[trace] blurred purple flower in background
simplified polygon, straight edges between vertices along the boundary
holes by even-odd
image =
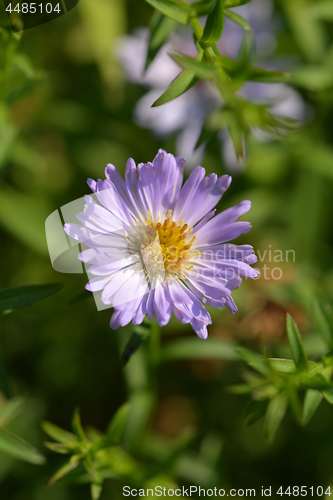
[[[195,45],[188,33],[174,33],[159,52],[146,72],[144,72],[149,36],[148,29],[138,29],[131,35],[126,36],[119,40],[117,52],[129,81],[144,86],[150,90],[138,101],[134,111],[134,120],[140,126],[151,129],[156,136],[163,138],[178,132],[176,143],[176,153],[188,157],[188,166],[192,167],[202,159],[204,144],[194,152],[194,149],[206,118],[209,113],[221,104],[221,97],[212,82],[200,81],[188,91],[174,100],[159,107],[153,108],[151,106],[180,72],[180,68],[170,57],[168,53],[180,51],[191,56],[196,56]],[[246,19],[251,26],[256,50],[257,64],[266,69],[274,69],[271,62],[267,63],[267,58],[272,56],[275,49],[278,24],[273,15],[273,3],[269,0],[255,0],[238,8],[234,10]],[[271,112],[301,121],[305,119],[305,105],[299,93],[286,84],[254,83],[249,82],[243,86],[238,95],[248,100],[271,106]],[[244,30],[238,25],[226,18],[222,37],[217,46],[222,54],[230,58],[236,58],[244,36]],[[236,154],[229,133],[224,129],[219,135],[221,143],[221,153],[229,170],[238,170],[241,166]],[[259,134],[268,141],[268,134]]]

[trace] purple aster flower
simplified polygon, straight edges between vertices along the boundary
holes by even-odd
[[[182,187],[184,160],[160,150],[152,162],[136,164],[130,157],[126,165],[125,182],[114,166],[109,164],[106,169],[106,180],[87,181],[95,195],[85,197],[86,203],[83,212],[76,216],[83,225],[68,223],[64,227],[67,234],[89,247],[77,256],[83,262],[90,265],[89,272],[93,277],[85,287],[92,292],[101,291],[101,302],[115,308],[109,325],[114,329],[132,322],[136,325],[141,324],[146,314],[151,322],[156,315],[158,325],[163,326],[169,322],[172,312],[183,323],[190,323],[199,338],[208,338],[207,325],[211,324],[211,318],[205,306],[221,307],[226,305],[233,314],[237,309],[230,292],[240,285],[243,277],[257,277],[257,271],[249,266],[257,260],[250,245],[237,246],[227,242],[250,230],[250,223],[236,220],[250,209],[251,203],[247,200],[215,216],[214,208],[230,185],[231,177],[227,175],[218,177],[215,173],[205,177],[205,169],[200,166],[196,167]]]

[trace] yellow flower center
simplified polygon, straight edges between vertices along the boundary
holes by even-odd
[[[152,220],[150,211],[148,209],[148,219],[144,227],[140,227],[139,232],[138,243],[141,259],[144,266],[147,277],[156,276],[156,273],[170,274],[175,273],[181,277],[183,269],[190,270],[194,267],[189,265],[188,260],[195,255],[200,255],[200,253],[193,254],[190,251],[196,236],[191,237],[192,228],[180,221],[178,224],[172,220],[172,210],[169,210],[167,218],[162,222]]]

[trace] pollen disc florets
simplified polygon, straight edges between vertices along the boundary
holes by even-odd
[[[180,277],[185,268],[188,272],[193,268],[188,264],[188,260],[192,257],[201,253],[191,253],[191,248],[196,236],[191,237],[192,228],[182,221],[177,224],[172,218],[172,210],[169,210],[167,216],[164,221],[152,221],[150,210],[148,210],[148,217],[146,225],[139,228],[136,230],[137,238],[131,238],[129,246],[131,253],[139,253],[143,266],[145,269],[147,277],[166,275],[176,274]]]

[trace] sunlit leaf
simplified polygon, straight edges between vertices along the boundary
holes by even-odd
[[[291,73],[277,71],[273,71],[255,67],[250,65],[245,67],[246,73],[246,81],[252,81],[272,83],[284,82],[289,81],[292,77]],[[235,77],[240,70],[244,71],[244,67],[240,68],[240,65],[238,61],[219,55],[215,56],[217,62],[220,64],[231,77]]]
[[[317,2],[313,5],[309,6],[309,10],[313,12],[316,18],[325,20],[329,21],[333,21],[333,4],[331,0],[324,0],[320,2]]]
[[[333,347],[333,315],[331,307],[329,303],[321,298],[317,293],[314,297],[314,315],[317,326],[319,331],[322,335],[325,340],[332,349]]]
[[[229,341],[210,338],[203,342],[195,338],[189,338],[172,342],[162,348],[162,362],[166,362],[187,359],[211,359],[234,360],[239,359],[236,352],[237,345]]]
[[[211,43],[215,43],[219,41],[222,35],[224,24],[224,15],[223,6],[224,0],[213,0],[212,8],[208,15],[205,26],[203,35],[201,39],[202,42]]]
[[[79,464],[79,461],[81,457],[78,455],[73,455],[57,472],[53,475],[49,479],[46,484],[49,486],[53,484],[66,475],[76,468]]]
[[[92,500],[97,500],[99,499],[102,492],[102,485],[97,484],[93,483],[91,485],[91,492]]]
[[[60,283],[48,283],[50,284],[32,285],[28,285],[16,287],[13,288],[0,290],[0,314],[5,314],[21,308],[26,307],[45,299],[59,291],[64,285]]]
[[[314,374],[316,375],[310,376],[306,374],[302,374],[301,381],[303,385],[307,387],[312,389],[316,389],[320,391],[328,390],[332,388],[332,386],[328,380],[321,374],[319,373]]]
[[[191,88],[199,79],[195,74],[195,72],[191,69],[186,69],[177,76],[171,83],[165,92],[154,102],[153,107],[155,107],[166,103],[174,99],[182,94]],[[196,56],[195,60],[199,62],[201,61],[203,57],[204,52],[203,50]]]
[[[170,54],[170,55],[174,61],[184,68],[187,68],[193,70],[196,76],[200,78],[212,79],[216,76],[217,70],[215,66],[209,62],[205,61],[199,61],[183,54],[176,54]]]
[[[82,426],[79,411],[77,407],[74,412],[74,413],[72,421],[72,427],[73,431],[80,441],[84,441],[86,439],[86,435],[84,431]]]
[[[251,27],[247,21],[242,17],[240,15],[233,11],[227,10],[229,9],[224,9],[224,15],[226,16],[232,21],[242,27],[245,31],[249,32],[251,31]]]
[[[296,366],[293,360],[276,358],[269,358],[269,363],[272,368],[278,371],[286,373],[292,373],[296,371]]]
[[[296,324],[290,314],[287,314],[286,322],[287,332],[289,342],[293,358],[295,362],[296,367],[301,370],[305,372],[308,368],[307,360],[302,341],[299,331]]]
[[[177,22],[181,24],[187,24],[189,17],[191,13],[191,7],[187,4],[179,0],[146,0],[146,2],[166,16]]]
[[[47,434],[56,441],[60,443],[68,443],[68,441],[78,441],[78,437],[73,434],[59,427],[54,424],[47,421],[43,421],[45,422],[42,422],[42,428],[46,434]]]
[[[266,440],[270,443],[273,441],[277,431],[285,414],[288,405],[288,401],[287,397],[284,393],[280,393],[271,399],[268,405],[265,417],[264,428],[265,436]]]
[[[236,351],[240,358],[248,364],[255,370],[263,375],[267,375],[269,372],[269,366],[267,360],[262,356],[245,348],[238,348]]]
[[[175,28],[175,22],[168,17],[165,16],[159,12],[155,12],[151,24],[151,29],[149,41],[148,46],[146,62],[145,67],[147,69],[163,45],[167,40]]]
[[[4,452],[9,455],[15,458],[23,460],[27,462],[32,463],[37,465],[41,465],[45,463],[45,457],[33,446],[20,437],[4,429],[0,429],[0,451]]]
[[[128,403],[126,403],[120,407],[112,419],[108,427],[107,432],[108,438],[115,444],[119,444],[122,438],[124,430],[128,417],[130,406]]]
[[[315,413],[321,402],[323,398],[322,394],[318,391],[317,390],[309,389],[307,391],[304,399],[303,410],[302,424],[303,426],[307,425]]]
[[[252,0],[225,0],[224,7],[227,8],[237,7],[239,6],[244,5],[250,2]]]
[[[3,403],[0,407],[0,427],[4,427],[18,416],[22,411],[24,406],[24,402],[23,398],[17,397]]]

